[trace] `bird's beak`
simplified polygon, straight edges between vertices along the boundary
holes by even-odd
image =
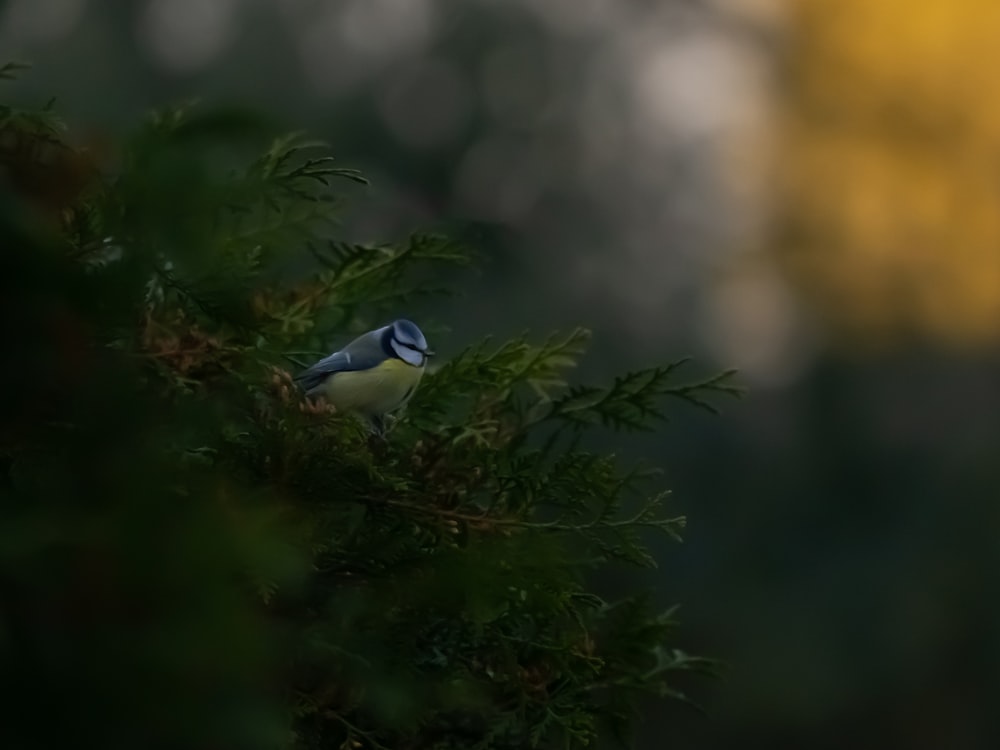
[[[427,349],[422,352],[423,353],[425,357],[431,357],[435,356],[435,352],[432,350]]]

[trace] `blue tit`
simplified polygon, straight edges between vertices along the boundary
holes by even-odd
[[[385,434],[387,415],[403,406],[413,394],[423,375],[428,357],[433,355],[421,330],[409,320],[399,319],[388,325],[361,335],[342,349],[317,362],[294,378],[309,397],[322,397],[338,411],[355,413],[368,419],[378,434]]]

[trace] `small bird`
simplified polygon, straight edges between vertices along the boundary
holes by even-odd
[[[399,319],[386,326],[368,332],[355,339],[342,349],[317,362],[293,378],[309,397],[322,397],[338,411],[356,413],[368,419],[377,434],[384,435],[387,425],[387,415],[403,406],[413,394],[423,375],[427,359],[433,355],[421,330],[409,320]]]

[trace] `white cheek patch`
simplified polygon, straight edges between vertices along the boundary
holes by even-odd
[[[401,345],[394,339],[390,339],[390,345],[397,356],[409,364],[417,367],[422,366],[425,358],[422,353]]]

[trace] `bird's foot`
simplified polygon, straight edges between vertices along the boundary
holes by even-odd
[[[375,415],[371,417],[369,422],[372,435],[384,441],[386,440],[388,432],[391,430],[397,421],[395,417],[389,414]]]

